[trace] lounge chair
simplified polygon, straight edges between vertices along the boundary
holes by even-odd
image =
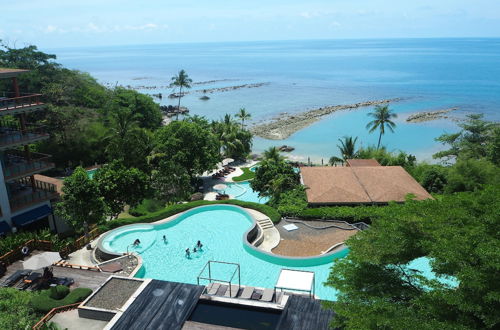
[[[15,287],[22,290],[24,290],[28,289],[32,286],[35,286],[42,277],[42,274],[37,272],[32,272],[17,286]]]
[[[74,283],[74,279],[66,277],[54,277],[50,282],[54,284],[59,285],[69,286],[73,284]]]
[[[216,282],[212,283],[207,287],[207,294],[211,295],[215,295],[220,287],[222,285],[219,283],[214,283]]]
[[[252,295],[254,292],[254,287],[248,287],[248,286],[244,288],[242,293],[240,297],[240,298],[245,299],[251,299]]]
[[[13,285],[19,281],[20,280],[29,275],[32,271],[33,270],[29,270],[25,269],[27,270],[18,270],[13,274],[8,277],[5,281],[0,284],[1,287],[9,287]]]
[[[274,293],[274,289],[265,289],[260,300],[266,302],[271,302],[273,299]]]
[[[226,297],[235,298],[238,294],[239,290],[239,286],[237,285],[231,285],[229,290],[229,286],[224,296]]]

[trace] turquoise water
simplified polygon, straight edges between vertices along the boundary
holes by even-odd
[[[250,186],[250,182],[240,182],[238,183],[226,183],[227,187],[225,193],[230,195],[231,198],[240,200],[245,201],[259,203],[266,203],[269,199],[265,197],[260,198],[257,192],[253,190]]]
[[[327,278],[333,262],[338,258],[346,255],[349,250],[344,250],[333,256],[323,257],[317,260],[312,259],[312,263],[324,263],[319,265],[298,267],[294,266],[299,262],[305,264],[311,263],[280,257],[274,257],[254,250],[243,244],[243,236],[253,223],[250,217],[243,209],[234,206],[224,205],[216,205],[197,208],[186,212],[171,222],[157,225],[143,224],[121,227],[109,233],[103,240],[103,247],[111,251],[120,253],[127,252],[127,247],[131,250],[141,254],[143,261],[143,267],[137,276],[140,277],[196,284],[198,276],[207,262],[211,260],[239,263],[241,267],[241,285],[273,288],[276,283],[280,270],[284,268],[314,271],[316,279],[315,292],[322,299],[335,300],[337,291],[323,285]],[[231,276],[234,270],[234,266],[212,267],[212,277],[224,280]],[[412,265],[432,277],[431,270],[425,258],[421,258]],[[192,250],[199,239],[203,245],[203,252],[193,253],[189,260],[185,255],[186,247]],[[138,238],[142,243],[137,247],[131,249],[130,245]],[[167,244],[162,240],[164,234],[167,239]]]
[[[208,101],[199,100],[200,93],[189,94],[182,99],[182,104],[190,108],[190,113],[218,120],[226,112],[235,114],[242,106],[250,112],[254,123],[277,116],[284,112],[291,113],[328,105],[349,104],[369,100],[399,97],[406,99],[402,102],[392,104],[391,108],[399,115],[396,132],[386,134],[382,140],[389,150],[400,149],[413,153],[421,159],[430,159],[430,155],[442,147],[433,139],[444,132],[452,132],[457,129],[455,123],[444,120],[415,124],[407,123],[404,118],[411,112],[459,107],[456,115],[461,118],[467,113],[485,113],[487,119],[499,120],[500,88],[500,39],[488,38],[451,39],[319,40],[147,45],[53,49],[48,51],[57,54],[59,61],[70,68],[89,72],[102,82],[133,86],[145,93],[162,93],[167,96],[172,90],[164,87],[170,83],[170,77],[184,68],[195,82],[222,80],[193,86],[195,90],[263,82],[270,83],[258,88],[244,88],[231,91],[210,93]],[[259,138],[254,139],[254,151],[259,152],[270,146],[287,144],[296,148],[290,155],[293,159],[307,161],[308,156],[315,161],[326,160],[337,153],[338,139],[345,135],[358,136],[362,145],[376,144],[378,136],[367,132],[366,128],[368,108],[355,111],[341,112],[327,116],[321,121],[296,133],[286,140],[272,141]],[[160,104],[172,104],[176,101],[164,97]],[[158,87],[155,89],[144,89],[140,86]]]
[[[98,169],[97,168],[95,169],[88,170],[86,171],[89,178],[92,179],[93,179],[94,176]]]

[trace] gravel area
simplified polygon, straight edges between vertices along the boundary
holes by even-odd
[[[131,255],[133,256],[125,256],[118,259],[111,260],[103,263],[98,266],[101,266],[109,263],[118,262],[120,263],[122,267],[122,271],[117,272],[112,274],[128,277],[126,276],[128,276],[134,271],[138,264],[138,260],[135,256]]]
[[[338,243],[343,242],[358,232],[358,230],[347,230],[335,228],[315,229],[308,227],[301,223],[294,223],[299,229],[291,231],[284,230],[283,226],[292,223],[290,222],[282,221],[276,226],[281,236],[281,240],[278,246],[271,251],[277,255],[302,257],[319,255],[323,251]],[[306,221],[309,225],[322,228],[332,224],[324,221]]]
[[[131,296],[139,287],[143,283],[142,281],[114,278],[109,281],[101,288],[99,292],[90,299],[85,306],[104,309],[109,310],[117,310],[122,307],[125,303]]]

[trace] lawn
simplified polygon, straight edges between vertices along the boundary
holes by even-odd
[[[244,170],[243,171],[243,174],[237,177],[233,177],[232,180],[236,182],[238,182],[250,180],[254,178],[255,176],[255,172],[251,171],[249,167],[244,167],[240,169]]]

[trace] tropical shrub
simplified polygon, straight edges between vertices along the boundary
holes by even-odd
[[[11,288],[0,288],[0,329],[10,330],[25,329],[30,329],[43,315],[35,310],[30,303],[34,295],[34,293]]]
[[[303,186],[299,186],[294,189],[281,194],[280,198],[278,202],[274,204],[272,204],[282,216],[296,216],[300,214],[304,209],[306,209],[308,204],[306,198],[305,192]]]
[[[36,311],[43,313],[47,313],[52,309],[58,307],[77,303],[81,302],[91,294],[93,290],[86,288],[76,288],[63,297],[59,299],[55,299],[51,297],[52,293],[52,290],[42,290],[39,294],[34,296],[31,300],[31,304]],[[62,292],[64,290],[58,289]]]

